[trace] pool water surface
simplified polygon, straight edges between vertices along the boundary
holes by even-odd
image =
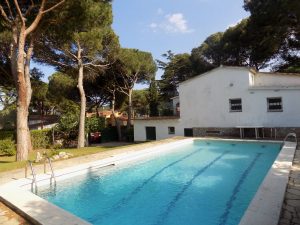
[[[238,224],[254,195],[280,151],[281,145],[276,143],[225,141],[197,140],[192,143],[175,148],[171,151],[139,160],[126,164],[122,164],[109,168],[90,171],[86,174],[69,179],[57,182],[56,186],[45,186],[39,188],[38,195],[43,198],[95,225],[207,225],[234,225]]]

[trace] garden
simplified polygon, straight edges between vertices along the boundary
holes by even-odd
[[[85,145],[88,147],[80,148],[76,148],[78,131],[78,120],[70,114],[61,117],[59,122],[53,129],[33,130],[30,131],[31,139],[32,151],[29,152],[28,160],[32,161],[35,163],[43,163],[43,158],[50,157],[53,161],[93,154],[114,149],[120,145],[118,143],[107,145],[100,145],[109,142],[114,142],[118,141],[117,127],[105,126],[105,119],[102,117],[91,117],[86,119],[86,127],[85,125],[86,136]],[[16,138],[16,134],[13,130],[7,131],[0,130],[0,172],[22,168],[26,165],[27,161],[18,162],[15,160],[16,156],[16,146],[15,142]],[[126,128],[122,126],[122,132],[127,135],[124,139],[127,143],[122,142],[122,145],[133,144],[132,130],[129,131],[132,133],[126,133]],[[100,134],[100,139],[94,140],[90,137],[96,132]]]

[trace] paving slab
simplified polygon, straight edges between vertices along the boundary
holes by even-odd
[[[291,171],[289,177],[289,182],[287,186],[286,192],[284,200],[282,207],[280,219],[278,225],[296,225],[300,224],[300,148],[299,145],[295,153],[295,154]]]

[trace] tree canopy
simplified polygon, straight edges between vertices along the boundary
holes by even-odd
[[[178,91],[177,90],[179,83],[186,80],[194,75],[195,75],[190,57],[190,55],[186,53],[184,54],[175,54],[170,51],[167,52],[167,53],[163,55],[166,59],[167,60],[166,62],[158,60],[157,61],[159,68],[163,69],[164,71],[163,76],[162,74],[162,79],[159,84],[159,88],[161,93],[162,98],[166,101],[169,101],[171,97],[178,95]]]
[[[299,72],[300,32],[300,2],[293,0],[244,0],[244,8],[251,13],[250,17],[249,26],[252,32],[256,31],[253,37],[257,43],[261,43],[265,46],[273,46],[274,57],[276,60],[272,64],[273,70],[287,72]],[[261,51],[265,49],[257,49]]]
[[[36,55],[37,59],[41,62],[56,66],[61,71],[73,74],[77,77],[77,85],[80,96],[80,116],[78,142],[78,148],[84,147],[84,143],[85,133],[84,129],[86,108],[86,96],[84,88],[84,79],[98,75],[100,71],[106,69],[107,65],[112,62],[119,48],[118,38],[113,31],[111,27],[112,21],[112,8],[109,1],[87,0],[74,0],[76,1],[67,2],[65,10],[58,14],[57,19],[62,26],[51,26],[41,37],[39,51]]]
[[[123,93],[128,96],[128,118],[127,125],[128,131],[131,127],[132,107],[132,93],[135,83],[149,83],[154,76],[156,71],[156,65],[154,61],[151,53],[142,51],[135,49],[121,48],[118,57],[118,61],[116,62],[117,70],[118,71],[115,77],[116,81],[119,82],[117,87],[119,91]]]

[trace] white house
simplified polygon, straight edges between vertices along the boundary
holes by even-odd
[[[134,129],[134,137],[136,141],[152,140],[154,139],[158,140],[174,136],[208,136],[206,135],[238,136],[242,130],[245,135],[253,136],[255,131],[257,131],[256,135],[272,136],[284,136],[288,131],[300,132],[300,74],[276,73],[257,72],[251,69],[242,67],[228,67],[222,66],[220,67],[195,77],[183,82],[179,86],[180,117],[155,118],[139,119],[135,120]]]

